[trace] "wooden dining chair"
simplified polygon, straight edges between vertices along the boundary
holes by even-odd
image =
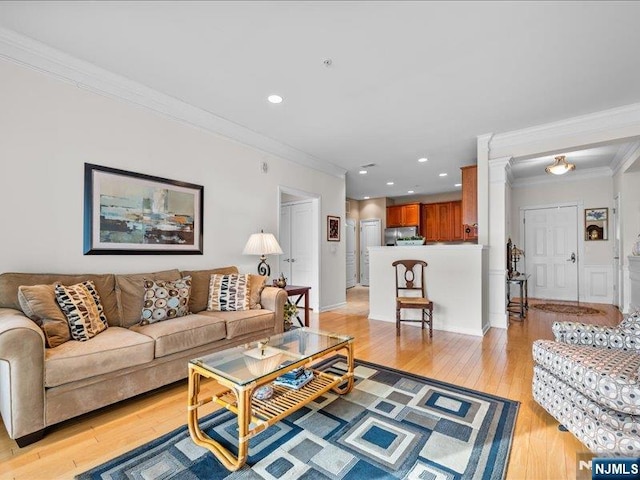
[[[396,332],[399,337],[400,333],[400,322],[421,322],[421,328],[424,329],[426,323],[429,327],[429,335],[432,339],[433,307],[433,302],[426,297],[425,282],[425,269],[428,263],[420,260],[397,260],[391,264],[395,267],[396,281]],[[401,313],[402,309],[417,309],[421,310],[421,318],[416,320],[406,319],[401,319]],[[419,295],[405,296],[410,292],[419,293]]]

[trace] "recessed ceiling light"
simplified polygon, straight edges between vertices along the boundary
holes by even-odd
[[[367,200],[371,198],[368,196],[363,197],[364,200]]]
[[[390,186],[395,184],[394,183],[393,181],[392,181],[390,181],[385,184]]]
[[[364,175],[368,173],[367,170],[362,169],[364,170],[359,170],[359,172],[358,173],[362,175]]]
[[[428,161],[429,160],[425,157],[421,157],[423,158],[419,158],[418,161],[418,162],[423,163]]]
[[[283,100],[284,99],[280,96],[275,94],[271,95],[269,95],[268,98],[267,98],[270,103],[277,104],[281,103]]]
[[[445,177],[449,174],[445,173],[440,173],[439,176],[441,177]]]
[[[462,184],[460,183],[458,183],[453,186],[457,187],[461,187]]]
[[[410,190],[406,193],[411,194],[415,193],[414,192],[414,190]]]

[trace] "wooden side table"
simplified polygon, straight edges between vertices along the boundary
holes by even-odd
[[[298,313],[296,317],[301,326],[309,327],[309,291],[312,287],[288,285],[283,288],[287,293],[288,297],[297,297],[293,300],[287,299],[288,303],[297,307],[298,307],[300,302],[304,297],[304,323],[300,317]]]
[[[522,321],[526,316],[528,308],[528,280],[530,276],[529,274],[521,274],[510,278],[508,276],[506,280],[507,298],[507,311],[511,314],[517,314]],[[520,292],[519,301],[513,301],[511,298],[511,285],[513,284],[518,285]]]

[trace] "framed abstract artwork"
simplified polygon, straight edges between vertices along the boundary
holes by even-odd
[[[591,209],[585,209],[585,240],[589,241],[596,240],[608,240],[608,230],[607,226],[608,218],[608,208],[595,208]]]
[[[340,241],[340,217],[334,216],[327,216],[327,241]]]
[[[84,180],[84,255],[109,254],[203,254],[203,186],[107,167],[85,163]]]

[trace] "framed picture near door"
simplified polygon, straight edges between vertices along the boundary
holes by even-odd
[[[595,208],[593,209],[585,209],[585,241],[604,240],[608,240],[608,208]]]
[[[340,242],[340,217],[334,216],[327,216],[327,241],[335,241]]]

